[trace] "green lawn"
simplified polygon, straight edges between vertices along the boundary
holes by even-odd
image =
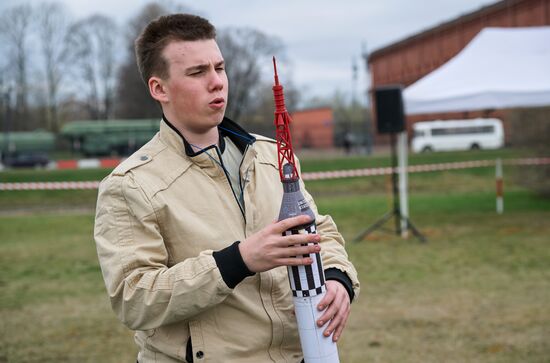
[[[505,214],[495,214],[494,169],[486,168],[410,175],[410,208],[412,221],[429,240],[425,245],[412,238],[405,240],[379,230],[357,244],[351,240],[387,211],[391,202],[386,193],[387,177],[361,178],[308,182],[307,187],[315,197],[321,212],[331,214],[348,241],[347,250],[358,271],[362,286],[361,294],[353,305],[351,318],[339,346],[341,362],[548,362],[550,349],[550,200],[544,200],[514,184],[512,178],[505,179]],[[118,322],[111,311],[102,280],[92,236],[95,191],[68,191],[64,192],[0,192],[0,285],[3,289],[0,298],[0,362],[134,362],[136,353],[131,333]],[[87,171],[74,171],[63,176],[77,180],[91,180]],[[322,162],[312,160],[311,169],[328,170],[334,166],[332,160],[322,169]],[[463,155],[457,153],[447,155],[452,162]],[[518,169],[505,168],[506,177]],[[19,207],[17,213],[9,213],[14,205]]]
[[[497,217],[484,202],[489,196],[439,196],[429,199],[434,201],[429,208],[413,208],[414,222],[430,241],[425,245],[414,239],[404,241],[383,233],[373,234],[361,243],[348,243],[348,251],[359,271],[363,287],[360,299],[354,304],[351,321],[343,344],[346,362],[547,362],[550,355],[550,249],[548,245],[550,232],[550,202],[543,203],[527,193],[513,192],[507,198],[509,212]],[[343,205],[333,213],[345,236],[356,236],[362,219],[366,225],[372,222],[372,213],[367,212],[368,207],[363,207],[364,213],[348,214]]]
[[[13,169],[0,172],[0,182],[39,182],[62,181],[89,181],[100,180],[110,173],[111,169],[86,169],[74,170],[68,169],[58,170],[36,169]]]

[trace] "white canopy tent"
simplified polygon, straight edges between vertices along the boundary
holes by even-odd
[[[415,114],[509,108],[516,107],[532,107],[550,105],[550,26],[542,27],[508,28],[485,28],[457,55],[439,68],[419,80],[405,89],[403,95],[406,114]]]

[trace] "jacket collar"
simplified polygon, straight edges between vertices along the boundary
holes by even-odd
[[[218,127],[219,139],[219,148],[221,153],[224,153],[225,145],[224,137],[229,137],[234,144],[236,145],[243,154],[247,146],[252,144],[257,140],[240,126],[236,123],[225,116],[224,118]],[[188,157],[195,157],[210,149],[215,147],[215,144],[199,151],[194,151],[190,144],[174,125],[163,115],[160,130],[160,138],[169,146],[175,149],[179,152],[183,149]]]

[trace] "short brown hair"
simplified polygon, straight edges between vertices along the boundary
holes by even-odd
[[[164,79],[168,78],[168,65],[166,61],[162,56],[162,52],[169,42],[174,41],[190,41],[214,39],[216,35],[215,27],[207,20],[199,16],[188,14],[173,14],[160,17],[150,22],[135,41],[135,50],[138,67],[143,81],[147,84],[150,77],[157,76]]]

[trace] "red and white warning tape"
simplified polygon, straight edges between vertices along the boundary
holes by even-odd
[[[378,168],[357,169],[322,172],[308,172],[302,173],[303,180],[317,180],[341,178],[381,175],[388,175],[392,173],[392,167],[382,167]],[[471,168],[486,167],[495,165],[495,160],[479,160],[475,161],[455,162],[448,163],[428,164],[408,166],[407,171],[410,173],[440,171]],[[507,165],[543,165],[550,164],[550,157],[545,158],[534,158],[510,159],[503,161]]]
[[[99,185],[100,181],[75,181],[71,182],[65,181],[59,182],[28,182],[6,183],[0,183],[0,191],[17,190],[86,190],[86,189],[90,190],[97,189]]]
[[[78,181],[74,182],[29,182],[7,183],[0,183],[0,191],[27,190],[72,190],[97,189],[99,185],[99,181]],[[372,168],[345,170],[322,172],[306,172],[302,173],[303,180],[317,180],[341,178],[358,177],[381,175],[388,175],[392,173],[392,167],[382,167],[378,168]],[[439,171],[495,166],[495,160],[478,160],[472,161],[447,163],[416,165],[409,166],[407,169],[409,173]],[[506,165],[546,165],[550,164],[550,157],[542,158],[507,159],[502,162]]]

